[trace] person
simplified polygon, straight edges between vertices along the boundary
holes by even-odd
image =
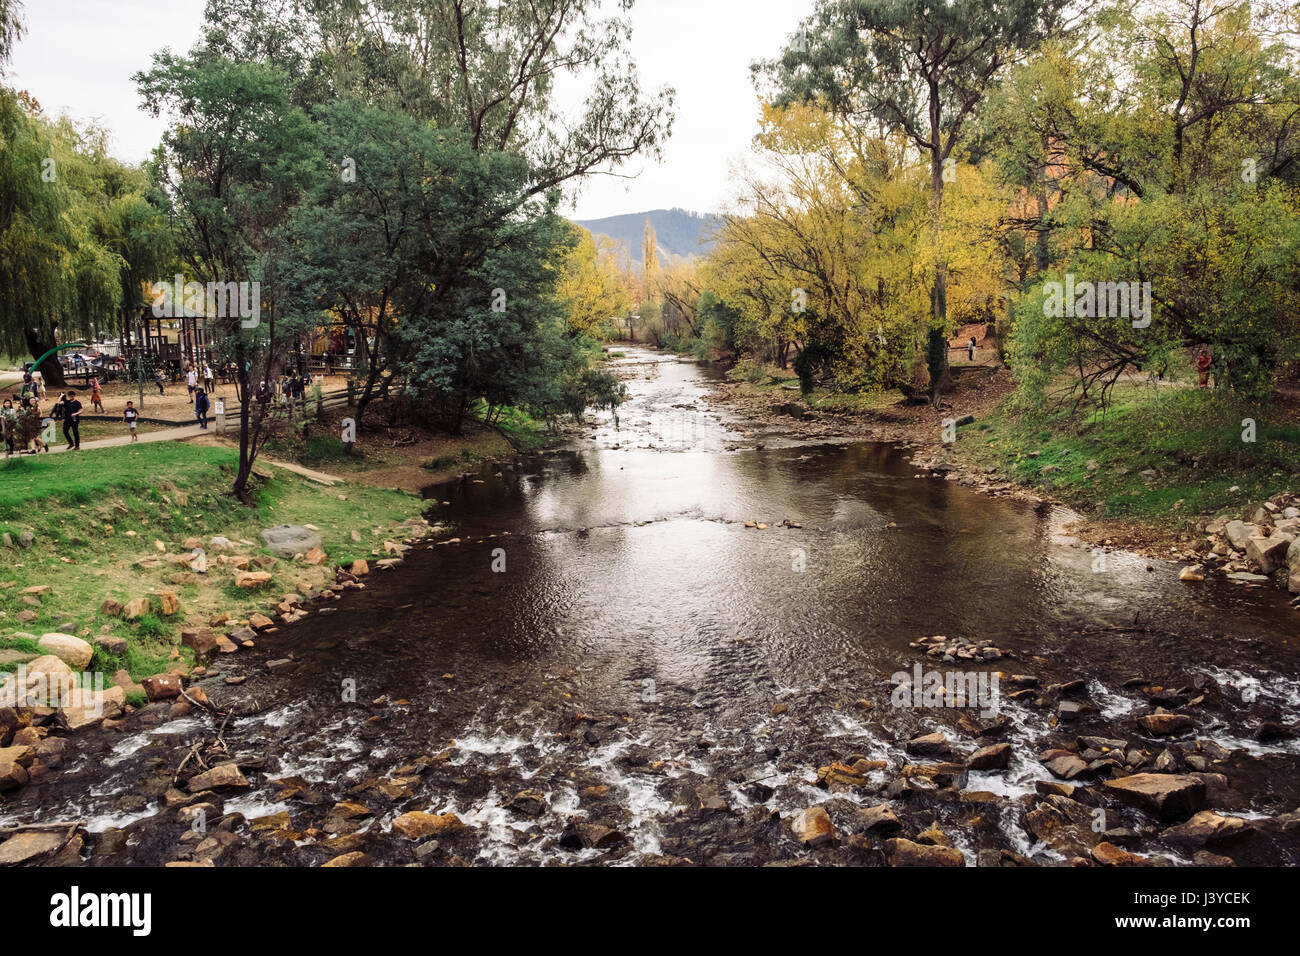
[[[67,393],[60,393],[50,411],[50,418],[56,422],[64,422],[67,396]],[[72,448],[72,443],[67,434],[66,421],[64,427],[64,436],[68,443],[68,447]]]
[[[30,396],[22,399],[18,420],[17,440],[20,445],[20,451],[30,450],[34,453],[49,450],[41,436],[43,427],[46,423],[52,423],[52,419],[42,419],[39,407],[39,400]]]
[[[132,444],[138,441],[137,426],[139,415],[138,411],[134,406],[132,401],[128,400],[124,411],[123,418],[128,428]]]
[[[83,405],[77,398],[76,390],[67,392],[64,398],[62,412],[64,437],[68,442],[68,447],[73,450],[80,450],[79,423]]]
[[[207,430],[207,417],[209,406],[209,400],[205,390],[201,387],[195,388],[194,399],[195,413],[196,417],[199,422],[201,429]]]
[[[1203,347],[1199,352],[1196,364],[1199,376],[1199,389],[1208,389],[1209,376],[1213,366],[1213,357],[1209,347]]]
[[[11,457],[14,453],[17,428],[17,410],[13,407],[13,399],[5,399],[0,410],[0,431],[6,444],[6,457]]]
[[[977,345],[977,341],[976,337],[972,336],[969,341],[968,348],[968,355],[970,363],[974,363],[976,357]]]
[[[165,395],[164,386],[165,381],[162,369],[160,367],[155,370],[154,379],[159,391],[159,396]]]
[[[214,392],[215,384],[214,373],[209,363],[205,362],[203,366],[203,370],[202,377],[205,389],[209,393]]]
[[[101,414],[105,411],[102,401],[102,393],[98,377],[92,378],[92,406],[94,411]]]
[[[193,364],[194,363],[190,363],[186,372],[186,376],[187,394],[192,398],[197,387],[197,373]]]

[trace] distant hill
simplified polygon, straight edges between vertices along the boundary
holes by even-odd
[[[639,269],[642,265],[642,244],[645,222],[648,216],[656,233],[659,259],[662,265],[679,258],[693,258],[706,255],[712,247],[711,236],[722,223],[717,216],[699,214],[681,209],[670,209],[621,215],[597,220],[577,221],[578,225],[599,236],[605,236],[624,247],[630,260]]]

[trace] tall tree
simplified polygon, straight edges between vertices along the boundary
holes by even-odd
[[[631,27],[626,15],[634,0],[618,0],[611,6],[623,16],[606,16],[600,0],[253,0],[209,0],[206,44],[217,55],[276,64],[294,79],[296,101],[304,106],[334,98],[353,98],[428,120],[438,127],[464,130],[475,151],[520,151],[530,162],[530,190],[539,195],[553,188],[568,188],[585,175],[614,169],[637,155],[658,155],[671,130],[673,93],[669,87],[650,94],[643,90],[630,51]],[[584,91],[581,105],[571,113],[561,112],[555,92],[561,84]]]
[[[168,199],[187,279],[205,285],[258,284],[260,295],[255,322],[227,307],[222,315],[207,315],[208,330],[238,367],[237,396],[240,403],[240,460],[233,487],[235,495],[245,497],[254,462],[266,435],[266,406],[254,402],[256,382],[273,377],[288,343],[296,342],[306,320],[299,314],[279,314],[284,292],[280,268],[283,219],[324,165],[307,113],[290,103],[287,79],[278,69],[259,64],[236,63],[207,56],[183,57],[165,52],[154,55],[152,68],[134,76],[146,109],[171,121],[154,167]]]
[[[932,399],[936,399],[945,382],[949,326],[947,302],[948,267],[941,237],[945,172],[960,150],[975,110],[1005,66],[1034,45],[1057,24],[1066,0],[955,0],[937,5],[926,0],[817,0],[815,9],[778,60],[755,65],[756,70],[774,80],[780,94],[778,102],[821,101],[838,114],[904,134],[929,162],[931,243],[935,253],[926,355]]]

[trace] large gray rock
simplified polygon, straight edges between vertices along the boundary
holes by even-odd
[[[1247,558],[1259,567],[1262,573],[1270,574],[1282,565],[1287,559],[1288,550],[1294,539],[1290,536],[1282,533],[1275,533],[1270,537],[1252,536],[1247,540],[1246,552]]]
[[[270,551],[280,557],[291,558],[297,554],[305,554],[315,548],[324,548],[321,535],[302,526],[284,525],[264,530],[260,533]]]
[[[1259,529],[1254,525],[1238,520],[1229,521],[1224,529],[1224,533],[1227,537],[1233,548],[1239,551],[1244,551],[1251,536],[1257,534]]]

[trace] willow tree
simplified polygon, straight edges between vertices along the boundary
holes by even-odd
[[[1067,0],[953,0],[940,4],[919,0],[817,0],[814,11],[778,59],[754,65],[757,72],[775,82],[779,103],[815,101],[856,122],[903,134],[929,163],[930,243],[935,250],[926,354],[931,400],[936,400],[946,378],[949,325],[947,302],[948,264],[941,253],[944,188],[953,175],[949,170],[966,144],[975,111],[1005,67],[1019,55],[1035,46],[1056,24]]]
[[[29,98],[0,88],[0,346],[12,354],[30,353],[34,360],[49,352],[62,340],[92,336],[113,322],[121,297],[121,257],[103,242],[97,226],[106,204],[95,152],[103,145],[86,142],[83,132],[68,122],[50,123]],[[62,368],[52,354],[38,367],[48,384],[63,385]]]

